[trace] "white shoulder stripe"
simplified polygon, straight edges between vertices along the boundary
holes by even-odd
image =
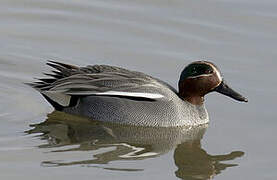
[[[113,91],[108,91],[106,92],[94,93],[92,94],[99,95],[104,95],[117,96],[121,96],[136,97],[140,97],[152,99],[156,99],[164,97],[164,96],[160,94],[150,93],[145,93],[133,92],[129,92]]]
[[[110,96],[120,96],[135,97],[139,97],[151,99],[156,99],[163,98],[164,96],[160,94],[151,93],[147,93],[129,92],[112,91],[109,91],[105,92],[90,92],[85,95],[89,95]],[[53,101],[64,107],[68,106],[70,103],[71,95],[73,94],[65,94],[61,92],[54,92],[48,91],[44,91],[41,93],[45,95],[48,97]]]

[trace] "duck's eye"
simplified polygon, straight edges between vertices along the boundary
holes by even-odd
[[[208,74],[212,74],[213,72],[213,70],[206,70],[206,72],[204,73]]]

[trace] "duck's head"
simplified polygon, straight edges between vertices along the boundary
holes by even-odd
[[[204,96],[210,92],[215,91],[230,97],[236,100],[245,102],[249,101],[247,99],[235,91],[230,88],[223,79],[219,70],[213,63],[206,61],[197,61],[192,63],[185,67],[181,74],[179,82],[179,93],[180,97],[189,102],[196,105],[200,105],[203,104]]]

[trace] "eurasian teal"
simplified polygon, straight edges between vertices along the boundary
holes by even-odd
[[[40,79],[40,81],[30,84],[42,94],[45,98],[56,110],[88,117],[95,120],[141,126],[161,126],[166,127],[173,126],[198,125],[208,123],[209,120],[207,111],[204,105],[204,96],[210,92],[216,91],[239,101],[247,102],[247,99],[230,88],[223,79],[219,70],[213,63],[206,61],[197,61],[192,63],[185,67],[181,74],[178,85],[180,91],[176,91],[172,86],[163,81],[140,72],[132,71],[118,67],[105,65],[99,65],[80,67],[53,61],[49,61],[47,64],[55,69],[52,74],[45,74],[50,77]]]

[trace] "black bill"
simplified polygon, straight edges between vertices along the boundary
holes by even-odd
[[[220,85],[215,88],[214,91],[215,91],[230,97],[234,99],[239,101],[248,102],[247,98],[244,97],[229,87],[225,82],[226,81],[222,81]]]

